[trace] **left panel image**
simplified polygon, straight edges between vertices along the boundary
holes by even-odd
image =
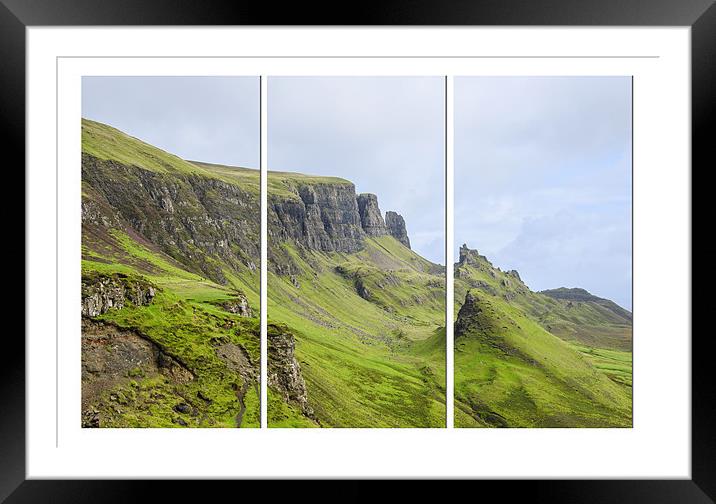
[[[82,427],[260,427],[259,361],[260,351],[259,311],[260,301],[260,79],[256,77],[83,77],[82,81],[82,212],[82,408]]]

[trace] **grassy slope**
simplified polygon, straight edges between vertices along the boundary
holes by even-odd
[[[461,266],[455,280],[455,309],[456,315],[469,289],[479,297],[486,325],[472,330],[456,340],[455,373],[456,401],[456,425],[463,427],[490,426],[631,426],[631,353],[613,349],[599,349],[582,344],[571,343],[549,332],[547,328],[554,325],[579,327],[593,341],[612,343],[614,334],[625,330],[590,306],[566,308],[561,302],[531,292],[517,278],[494,268],[485,259]],[[590,328],[601,329],[608,337],[595,336]]]
[[[238,289],[245,294],[256,315],[259,307],[259,274],[244,272],[240,274],[227,268],[223,269],[229,283],[221,285],[192,272],[129,229],[90,226],[83,228],[82,251],[82,275],[122,273],[144,277],[162,289],[151,305],[107,312],[99,319],[127,328],[135,329],[177,357],[193,371],[197,379],[173,392],[193,399],[199,390],[212,401],[205,409],[205,417],[198,426],[235,426],[235,417],[238,412],[235,387],[241,387],[241,377],[227,369],[226,365],[216,356],[213,345],[220,342],[241,344],[255,363],[259,360],[258,318],[247,319],[226,312],[216,306],[215,302],[234,298]],[[258,171],[198,163],[190,163],[105,125],[82,119],[82,151],[104,160],[111,160],[149,170],[221,179],[258,194],[259,184]],[[166,380],[135,378],[131,384],[109,392],[132,396],[142,408],[134,410],[128,405],[122,415],[112,419],[116,426],[161,426],[166,427],[177,426],[170,420],[175,415],[170,409],[174,403],[158,401],[155,396],[169,396]],[[259,398],[257,389],[249,388],[244,399],[246,406],[242,427],[259,427]],[[91,186],[83,182],[83,199],[93,199],[103,203]]]
[[[624,351],[631,351],[632,324],[630,318],[614,311],[600,302],[571,302],[566,300],[556,299],[540,293],[533,292],[517,278],[493,266],[482,256],[478,259],[459,267],[465,277],[455,276],[455,315],[462,303],[468,289],[478,283],[488,285],[482,291],[487,293],[491,289],[501,297],[508,296],[512,305],[520,307],[525,314],[548,331],[569,342],[600,348]],[[627,314],[626,310],[618,309]]]
[[[112,160],[128,166],[134,166],[154,172],[165,173],[188,174],[219,179],[229,183],[238,185],[257,194],[259,193],[259,171],[254,169],[235,167],[185,160],[142,141],[108,125],[82,118],[82,152],[103,160]]]
[[[433,427],[445,425],[445,407],[444,287],[443,276],[429,273],[436,267],[390,237],[367,239],[365,249],[355,254],[326,253],[311,251],[298,252],[290,243],[280,245],[289,252],[302,271],[296,278],[300,286],[296,287],[288,278],[269,274],[268,316],[272,320],[286,323],[297,335],[296,351],[307,386],[309,400],[322,426],[349,427]],[[269,402],[269,425],[276,427],[297,425],[297,419],[275,409]],[[356,294],[355,277],[359,277],[372,296],[367,300]]]
[[[291,199],[300,199],[296,191],[296,187],[300,185],[313,184],[327,184],[348,185],[353,186],[352,182],[338,177],[319,176],[293,172],[269,171],[267,184],[268,188],[268,193],[272,198]]]

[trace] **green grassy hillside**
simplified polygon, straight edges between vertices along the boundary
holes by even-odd
[[[105,303],[110,299],[115,304],[104,312],[83,316],[83,418],[94,427],[258,427],[259,419],[258,363],[259,359],[259,172],[255,170],[188,162],[103,124],[82,120],[82,251],[83,307],[92,303],[91,295]],[[121,285],[134,283],[151,285],[156,293],[147,305],[127,300],[123,306],[117,306]],[[138,365],[126,370],[126,362],[134,359]],[[249,311],[239,314],[237,306],[247,306]]]
[[[631,425],[631,352],[624,349],[631,349],[631,319],[621,312],[605,309],[603,303],[585,299],[580,301],[558,299],[531,291],[514,271],[502,272],[475,251],[462,247],[460,261],[455,267],[455,351],[456,425],[460,427],[496,426],[501,427],[602,427]]]
[[[287,252],[299,271],[290,277],[269,273],[268,318],[288,325],[296,333],[296,352],[306,383],[309,401],[321,426],[328,427],[437,427],[445,424],[444,276],[435,271],[441,269],[430,263],[389,236],[366,239],[364,250],[353,254],[329,253],[298,248],[290,243],[274,244]],[[269,425],[273,427],[293,426],[296,420],[275,408],[269,402]]]
[[[106,125],[82,120],[82,424],[88,427],[255,427],[259,425],[259,173],[255,170],[183,160]],[[364,225],[367,219],[381,218],[374,196],[370,215],[358,207],[353,183],[343,179],[279,172],[269,173],[268,353],[268,422],[270,427],[440,427],[445,425],[445,267],[431,263],[392,236],[385,227]],[[602,427],[631,425],[631,313],[577,288],[532,292],[514,271],[502,272],[484,257],[464,247],[455,270],[456,425],[464,427]]]

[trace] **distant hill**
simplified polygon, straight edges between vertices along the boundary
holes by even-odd
[[[567,288],[561,287],[561,288],[539,291],[539,293],[555,299],[571,302],[573,307],[575,303],[591,303],[605,308],[618,317],[614,322],[619,323],[631,324],[632,320],[632,313],[613,302],[613,301],[595,296],[584,289],[578,288]]]

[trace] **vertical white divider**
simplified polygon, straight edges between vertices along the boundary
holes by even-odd
[[[447,421],[446,425],[448,429],[454,428],[454,331],[453,324],[454,302],[454,277],[453,273],[454,255],[454,144],[454,101],[453,97],[454,83],[453,76],[445,76],[445,154],[446,174],[445,178],[446,190],[446,251],[445,255],[446,267],[446,404]]]
[[[261,221],[260,244],[261,257],[260,268],[260,399],[261,417],[260,424],[262,429],[267,428],[267,305],[267,181],[268,177],[267,162],[268,147],[267,129],[267,76],[260,76],[260,195]]]

